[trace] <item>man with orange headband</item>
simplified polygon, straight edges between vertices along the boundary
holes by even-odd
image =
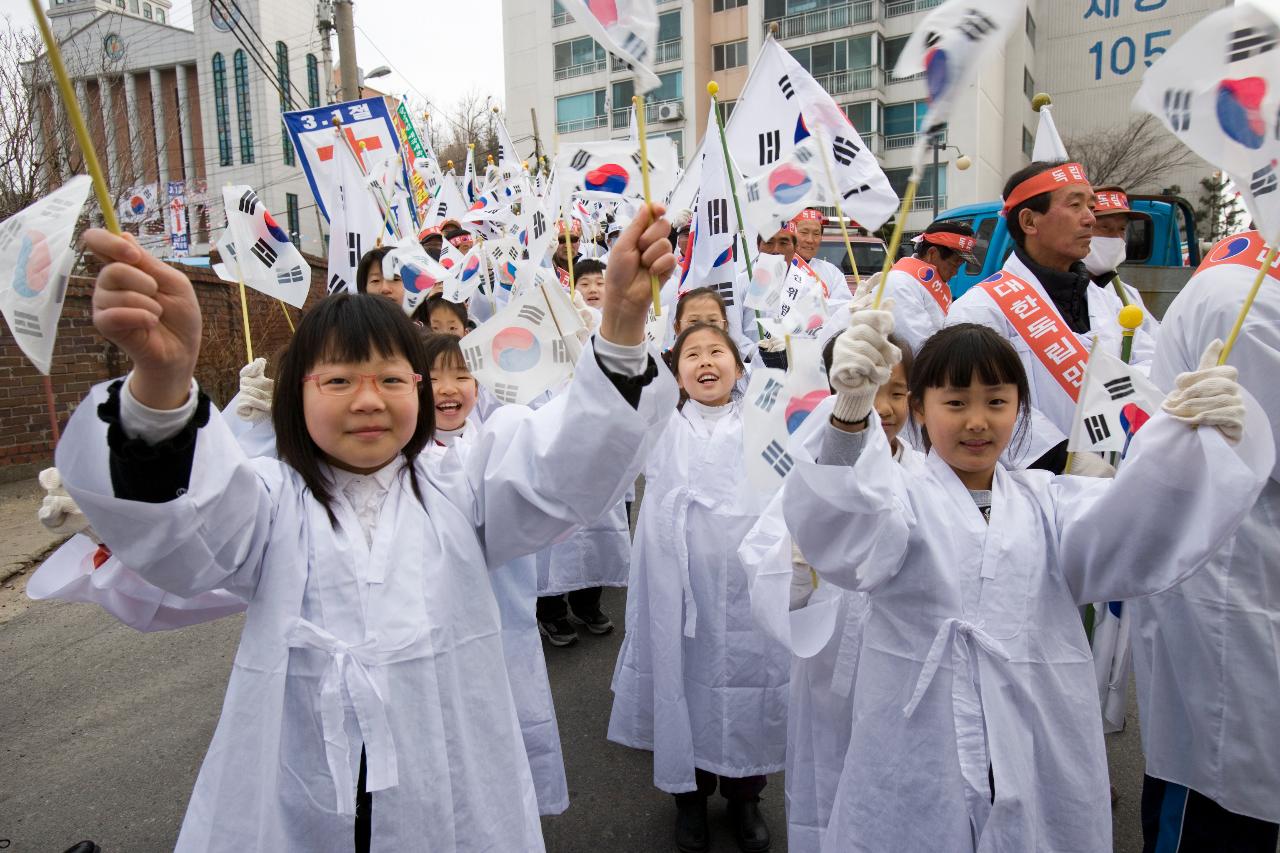
[[[800,212],[791,222],[796,234],[796,254],[810,267],[817,277],[825,286],[826,295],[830,307],[834,308],[852,300],[852,294],[844,274],[837,266],[816,255],[821,244],[826,221],[825,216],[817,209],[809,208]]]
[[[924,342],[943,327],[952,301],[949,280],[968,262],[976,269],[981,267],[973,253],[976,243],[971,227],[963,222],[940,221],[932,224],[919,236],[913,257],[902,258],[891,269],[885,284],[885,298],[892,297],[895,332],[916,352]]]
[[[1132,210],[1127,194],[1119,185],[1095,188],[1095,223],[1090,252],[1084,261],[1095,285],[1104,288],[1114,288],[1113,280],[1119,277],[1118,269],[1127,257],[1127,232],[1130,221],[1151,221],[1148,214]],[[1142,328],[1153,337],[1160,326],[1152,313],[1146,310],[1142,297],[1136,289],[1121,281],[1129,301],[1144,309]]]
[[[1013,175],[1005,185],[1003,214],[1015,248],[1001,272],[977,284],[951,305],[946,325],[970,322],[991,327],[1009,339],[1019,354],[1030,380],[1032,416],[1026,440],[1010,448],[1007,463],[1013,468],[1036,467],[1063,473],[1068,460],[1067,444],[1091,346],[1097,345],[1119,355],[1121,337],[1118,316],[1123,304],[1115,292],[1094,286],[1082,259],[1089,254],[1095,226],[1095,194],[1081,164],[1066,162],[1034,162]],[[1112,470],[1097,454],[1074,453],[1071,472],[1105,477]],[[1134,363],[1149,363],[1155,342],[1139,328],[1134,341]]]

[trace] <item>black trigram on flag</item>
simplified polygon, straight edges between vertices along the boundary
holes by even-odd
[[[783,75],[778,82],[779,87],[787,100],[789,100],[795,96],[794,88],[789,78],[789,75]]]
[[[524,305],[516,315],[521,319],[536,325],[541,323],[546,316],[546,312],[534,305]]]
[[[562,339],[558,338],[552,341],[551,349],[553,362],[557,364],[562,364],[569,363],[570,359],[567,343]]]
[[[1273,23],[1258,27],[1245,27],[1233,31],[1229,41],[1227,62],[1233,63],[1257,56],[1275,49],[1280,39],[1280,29]]]
[[[437,211],[437,217],[441,219],[445,218],[448,213],[448,203],[442,199],[438,202]]]
[[[1119,400],[1134,394],[1134,387],[1130,377],[1126,376],[1102,383],[1113,401]]]
[[[723,281],[707,285],[718,292],[727,307],[732,307],[734,304],[734,290],[732,281]]]
[[[269,268],[273,266],[278,257],[278,253],[263,239],[260,237],[250,250],[251,254],[255,257],[265,266]]]
[[[255,214],[258,201],[256,194],[251,190],[247,190],[239,199],[238,207],[241,212],[251,215]]]
[[[465,347],[463,353],[468,369],[473,373],[484,368],[484,351],[483,347],[476,345]]]
[[[846,166],[850,165],[860,152],[861,148],[852,141],[837,135],[832,144],[833,155],[839,164]]]
[[[760,197],[760,191],[758,183],[748,183],[746,189],[746,193],[748,201],[753,202],[759,201]]]
[[[287,285],[301,283],[305,277],[301,266],[295,266],[289,269],[279,271],[277,275],[277,280],[280,285]]]
[[[545,233],[546,227],[546,220],[545,216],[541,210],[535,210],[531,218],[532,223],[533,239],[539,239]]]
[[[1099,414],[1085,418],[1085,425],[1091,444],[1098,444],[1111,436],[1111,432],[1108,425],[1105,415]]]
[[[802,164],[806,164],[814,157],[814,153],[810,147],[797,147],[794,151],[794,156],[796,160]]]
[[[970,9],[957,27],[970,41],[980,41],[993,31],[997,27],[991,19],[974,9]]]
[[[519,393],[519,386],[513,384],[495,383],[493,389],[494,396],[504,403],[516,403]]]
[[[1276,190],[1279,182],[1276,174],[1274,165],[1267,165],[1252,173],[1250,187],[1251,194],[1256,198]]]
[[[777,129],[758,134],[759,166],[767,165],[779,159],[781,155],[780,130]]]
[[[1188,90],[1171,89],[1164,92],[1163,107],[1165,115],[1173,131],[1179,133],[1189,130],[1191,122],[1191,106],[1192,92]]]
[[[14,218],[0,225],[0,251],[7,249],[17,237],[18,233],[21,229],[22,225],[18,218]]]
[[[362,236],[357,232],[348,232],[347,236],[348,256],[348,266],[353,269],[358,268],[360,260],[363,256],[362,247]]]
[[[637,151],[632,153],[631,158],[636,167],[640,167],[642,159],[639,152]],[[647,165],[648,170],[651,172],[655,169],[654,163],[650,160]]]
[[[765,386],[758,395],[755,401],[755,405],[759,408],[770,413],[777,404],[778,396],[783,387],[781,383],[769,377],[766,381]]]
[[[570,165],[574,170],[581,171],[585,169],[590,162],[591,156],[587,151],[580,149],[573,155],[570,161]]]
[[[762,459],[781,477],[785,477],[794,465],[793,459],[777,441],[773,439],[762,453]]]
[[[646,64],[649,51],[648,45],[635,32],[629,32],[621,45],[622,52],[629,54],[642,64]]]
[[[706,206],[706,214],[708,231],[708,235],[716,235],[727,233],[729,229],[727,210],[727,200],[722,198],[707,199]]]
[[[13,332],[17,335],[24,335],[30,337],[42,338],[43,334],[38,316],[33,314],[15,310],[14,315]]]
[[[862,185],[845,191],[842,195],[846,200],[852,197],[871,190],[871,186],[867,183]]]
[[[347,282],[339,274],[335,273],[329,280],[327,284],[327,293],[331,295],[347,290]]]
[[[74,203],[64,198],[51,198],[46,202],[46,206],[38,213],[39,218],[46,220],[55,220],[59,218],[61,214],[74,205]]]

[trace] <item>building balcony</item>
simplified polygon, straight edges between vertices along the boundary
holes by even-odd
[[[921,134],[918,132],[914,133],[889,135],[884,138],[884,147],[885,151],[896,150],[909,149],[915,146],[918,138]],[[945,144],[947,137],[945,129],[939,135],[939,141]]]
[[[682,39],[674,39],[657,43],[655,50],[655,63],[660,64],[677,61],[681,60],[682,46]]]
[[[557,122],[556,129],[558,133],[571,133],[589,130],[607,126],[608,120],[607,116],[603,115],[597,115],[582,119],[578,119],[562,122]]]
[[[880,76],[879,69],[873,66],[864,68],[841,71],[820,75],[814,75],[817,81],[832,97],[877,87]]]
[[[593,73],[604,70],[607,64],[606,60],[602,59],[554,69],[554,79],[558,81]]]
[[[765,22],[765,29],[767,33],[775,23],[778,27],[778,39],[785,39],[817,34],[858,24],[872,22],[875,17],[875,0],[855,0],[857,1],[809,12],[796,14]]]
[[[553,13],[552,22],[552,27],[557,27],[569,24],[574,20],[568,12],[562,12],[560,13]]]
[[[896,77],[892,75],[892,69],[885,69],[883,74],[886,85],[904,83],[908,83],[925,79],[925,73],[921,72],[916,74],[904,77]]]
[[[933,196],[917,196],[912,202],[911,212],[927,212],[932,213],[935,200]],[[945,194],[937,196],[937,207],[939,211],[947,209],[947,198]]]
[[[897,17],[931,9],[941,4],[942,0],[884,0],[884,14],[885,18]]]
[[[678,120],[670,117],[671,110],[669,105],[682,105],[682,99],[671,99],[662,101],[645,102],[645,120],[647,125],[659,122],[665,122]],[[611,124],[613,129],[629,128],[631,108],[629,104],[625,106],[612,109]],[[683,119],[683,110],[678,111],[679,118]]]

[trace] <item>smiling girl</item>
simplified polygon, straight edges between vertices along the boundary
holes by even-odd
[[[178,851],[268,850],[334,853],[375,850],[543,851],[537,801],[504,660],[501,626],[487,571],[545,546],[614,505],[636,474],[676,399],[671,383],[646,354],[644,331],[651,274],[667,275],[674,264],[660,208],[644,207],[615,247],[601,329],[580,360],[565,402],[536,411],[504,406],[465,453],[428,459],[435,409],[419,331],[392,301],[369,295],[339,295],[322,301],[305,316],[281,359],[272,407],[279,459],[247,459],[192,378],[201,340],[201,313],[189,279],[143,252],[133,240],[91,229],[84,243],[105,262],[94,289],[94,325],[133,360],[129,378],[95,389],[72,419],[56,456],[68,490],[114,553],[148,582],[182,597],[225,588],[248,601],[247,617],[218,727],[198,777],[176,847]]]
[[[1030,407],[1026,375],[1014,347],[994,331],[971,323],[949,327],[930,338],[915,358],[910,384],[911,405],[930,452],[918,470],[894,464],[872,400],[897,359],[889,310],[860,310],[836,343],[830,377],[837,396],[816,463],[800,455],[783,488],[784,517],[796,543],[824,580],[868,594],[871,603],[854,689],[853,725],[823,851],[1112,850],[1107,768],[1090,650],[1076,606],[1092,600],[1123,600],[1167,589],[1194,573],[1232,531],[1256,496],[1273,451],[1267,423],[1253,421],[1238,446],[1245,410],[1233,367],[1210,367],[1181,377],[1177,399],[1195,418],[1158,414],[1138,434],[1116,479],[1106,480],[1004,469],[997,460],[1024,433]],[[1206,366],[1215,363],[1221,343],[1204,354]]]
[[[753,623],[745,575],[735,552],[763,508],[762,497],[748,485],[743,446],[743,413],[732,392],[744,369],[736,347],[723,327],[698,324],[683,329],[670,355],[685,402],[671,419],[645,473],[646,488],[632,554],[625,636],[614,678],[609,740],[653,752],[655,786],[677,796],[676,842],[681,851],[708,850],[707,801],[718,788],[727,802],[736,840],[744,851],[768,850],[770,834],[757,805],[767,774],[782,769],[785,753],[788,653]]]

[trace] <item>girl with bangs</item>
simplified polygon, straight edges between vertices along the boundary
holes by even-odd
[[[867,594],[870,603],[853,690],[853,724],[829,822],[821,843],[822,851],[1108,851],[1112,849],[1108,774],[1090,649],[1076,608],[1092,600],[1129,600],[1173,587],[1197,570],[1234,529],[1257,495],[1274,450],[1265,418],[1243,429],[1246,411],[1233,367],[1213,367],[1222,344],[1209,347],[1200,370],[1180,377],[1177,390],[1142,429],[1114,481],[1004,469],[998,459],[1025,434],[1030,405],[1025,371],[1010,343],[986,327],[963,323],[938,332],[915,354],[909,400],[928,452],[921,467],[895,465],[873,401],[900,355],[887,338],[893,329],[891,299],[880,310],[860,309],[835,344],[829,379],[837,395],[814,458],[793,445],[796,464],[783,486],[783,512],[794,542],[824,581]]]
[[[142,252],[133,240],[91,229],[84,241],[105,262],[94,291],[95,326],[134,361],[128,378],[94,390],[73,416],[56,458],[70,494],[113,552],[147,581],[182,598],[225,588],[249,603],[220,721],[195,786],[176,848],[180,851],[276,850],[315,853],[380,850],[543,851],[537,801],[504,658],[502,627],[487,571],[534,552],[611,507],[634,479],[676,400],[673,386],[647,355],[644,335],[650,274],[666,275],[674,265],[661,208],[644,208],[617,243],[600,331],[584,353],[569,391],[537,412],[507,406],[492,415],[466,451],[428,459],[436,412],[419,330],[392,301],[366,294],[331,296],[307,313],[281,359],[271,409],[279,458],[247,459],[192,377],[201,339],[199,306],[187,277]]]

